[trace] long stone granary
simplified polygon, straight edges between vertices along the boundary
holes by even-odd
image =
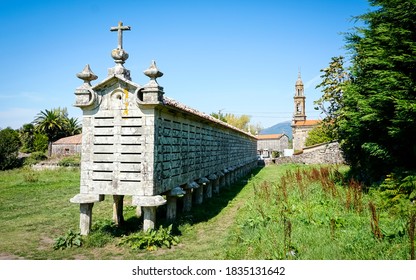
[[[257,144],[254,136],[164,96],[163,89],[156,80],[163,75],[157,68],[155,62],[143,73],[151,79],[146,85],[142,86],[133,82],[130,77],[130,71],[123,66],[129,55],[122,47],[122,32],[131,28],[120,23],[117,27],[112,27],[111,31],[118,31],[119,37],[118,47],[111,52],[116,65],[108,70],[108,77],[92,87],[91,82],[97,78],[88,65],[76,76],[85,82],[75,90],[76,100],[74,106],[81,108],[83,112],[82,122],[83,128],[82,139],[80,192],[69,201],[80,204],[80,226],[81,234],[88,235],[92,222],[92,210],[94,203],[102,201],[105,195],[113,195],[113,218],[116,223],[123,223],[123,199],[125,195],[132,196],[132,204],[141,209],[144,221],[143,230],[155,227],[156,207],[167,203],[167,218],[172,220],[176,217],[177,196],[183,196],[183,211],[190,211],[193,203],[202,203],[203,199],[212,197],[212,193],[218,193],[221,187],[228,185],[247,173],[257,165],[256,153]]]

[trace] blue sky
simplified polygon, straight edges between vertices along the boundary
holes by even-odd
[[[40,111],[57,107],[67,107],[71,117],[81,117],[81,110],[72,106],[75,99],[74,90],[83,82],[74,76],[88,63],[98,78],[93,84],[107,78],[107,69],[115,66],[109,52],[117,46],[117,34],[108,30],[120,21],[131,27],[131,31],[125,32],[123,46],[130,56],[124,66],[131,71],[132,80],[142,86],[149,80],[143,73],[154,59],[164,76],[157,80],[164,87],[165,95],[205,113],[219,112],[252,115],[252,123],[259,123],[265,128],[292,118],[294,86],[300,68],[305,88],[308,119],[319,119],[319,112],[313,109],[313,101],[319,98],[321,94],[315,87],[320,81],[320,69],[326,67],[333,56],[345,55],[343,32],[348,32],[357,24],[350,20],[352,16],[360,15],[368,11],[369,7],[367,0],[355,0],[343,1],[333,0],[309,1],[305,0],[291,1],[284,0],[229,1],[225,0],[193,1],[180,0],[174,1],[112,1],[100,0],[46,1],[0,0],[0,24],[2,31],[0,50],[2,55],[0,101],[0,128],[10,127],[17,128],[32,121]]]

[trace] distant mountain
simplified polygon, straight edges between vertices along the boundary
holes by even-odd
[[[259,133],[260,135],[269,134],[286,134],[289,138],[290,139],[292,138],[292,134],[291,121],[286,121],[277,124],[271,127],[264,129]]]

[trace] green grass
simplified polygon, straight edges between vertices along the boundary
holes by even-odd
[[[198,259],[361,259],[409,259],[410,249],[406,216],[400,215],[380,206],[380,196],[375,192],[370,194],[354,192],[341,184],[321,186],[320,179],[313,180],[311,170],[321,170],[319,166],[282,165],[266,167],[253,172],[252,176],[242,180],[230,188],[221,190],[220,194],[193,208],[191,213],[179,213],[176,221],[173,225],[173,233],[179,237],[180,243],[170,249],[165,248],[154,251],[137,251],[118,245],[123,236],[140,230],[141,220],[135,216],[135,207],[130,206],[131,197],[125,197],[124,216],[127,224],[119,229],[112,222],[112,196],[106,196],[105,201],[95,204],[93,210],[93,230],[87,238],[83,238],[83,247],[60,250],[53,249],[55,239],[66,234],[71,229],[78,232],[79,216],[79,206],[68,201],[79,192],[79,169],[61,169],[53,171],[32,171],[28,168],[0,172],[0,259]],[[384,239],[375,238],[371,228],[372,214],[368,206],[369,201],[374,201]],[[164,219],[165,207],[158,207],[158,225],[169,226]]]
[[[381,232],[388,232],[395,233],[389,238],[385,233],[383,238],[376,238],[371,228],[372,214],[368,207],[369,201],[378,201],[377,193],[367,194],[357,191],[353,194],[352,187],[348,190],[345,183],[337,185],[322,185],[321,178],[313,179],[307,179],[313,176],[313,172],[321,170],[326,171],[325,167],[295,166],[288,165],[279,167],[269,167],[263,170],[261,178],[254,178],[247,187],[251,192],[251,196],[240,213],[237,221],[230,233],[227,254],[227,259],[283,259],[334,260],[410,259],[410,246],[406,223],[407,216],[392,216],[388,209],[376,208]],[[341,176],[333,169],[334,173],[329,174]]]

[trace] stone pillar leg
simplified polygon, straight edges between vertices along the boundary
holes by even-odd
[[[141,206],[137,206],[136,211],[136,217],[139,218],[142,216],[142,211]]]
[[[154,229],[155,228],[156,220],[156,209],[158,206],[166,204],[167,201],[161,196],[159,195],[155,195],[157,196],[133,196],[132,199],[132,205],[140,206],[142,208],[143,214],[143,231],[146,231],[150,229]]]
[[[232,169],[229,173],[229,186],[232,186],[234,182],[234,172]]]
[[[177,197],[180,197],[186,194],[186,192],[179,186],[175,186],[177,187],[172,188],[168,194],[167,195],[167,220],[171,222],[175,220],[176,219],[177,207]]]
[[[215,194],[219,194],[220,190],[220,188],[219,179],[216,179],[213,183],[213,193]]]
[[[199,185],[201,186],[202,190],[201,189],[202,194],[202,198],[197,199],[197,204],[201,204],[205,198],[211,197],[213,195],[209,196],[208,197],[208,192],[211,192],[212,195],[211,187],[210,184],[210,180],[205,177],[201,177],[198,182]],[[197,195],[200,195],[197,190]]]
[[[91,230],[92,220],[92,210],[94,203],[81,203],[80,206],[80,234],[83,235],[87,235],[89,234]]]
[[[205,187],[205,192],[204,196],[207,198],[211,198],[212,196],[212,183],[210,182],[208,182]]]
[[[171,222],[175,220],[176,219],[177,209],[177,197],[175,196],[167,196],[167,220]]]
[[[91,230],[92,220],[92,209],[95,202],[99,202],[104,200],[104,195],[94,194],[86,194],[80,193],[71,198],[70,201],[72,203],[80,204],[80,234],[83,235],[87,235],[89,234]]]
[[[203,200],[203,194],[204,188],[202,185],[198,188],[194,189],[195,197],[195,204],[200,205],[198,204],[202,204]]]
[[[187,212],[191,211],[192,207],[193,196],[192,194],[199,186],[196,182],[192,181],[193,182],[187,183],[184,187],[185,193],[183,199],[183,212]]]
[[[185,189],[186,192],[183,198],[183,212],[187,212],[191,211],[192,207],[192,189]]]
[[[143,211],[143,231],[146,231],[150,229],[154,229],[155,228],[156,218],[156,206],[144,206],[142,207]]]
[[[227,172],[224,177],[225,177],[225,186],[226,188],[230,187],[231,183],[230,185],[230,172]]]
[[[114,221],[116,225],[121,225],[124,223],[123,210],[123,203],[124,195],[113,195],[113,221]]]

